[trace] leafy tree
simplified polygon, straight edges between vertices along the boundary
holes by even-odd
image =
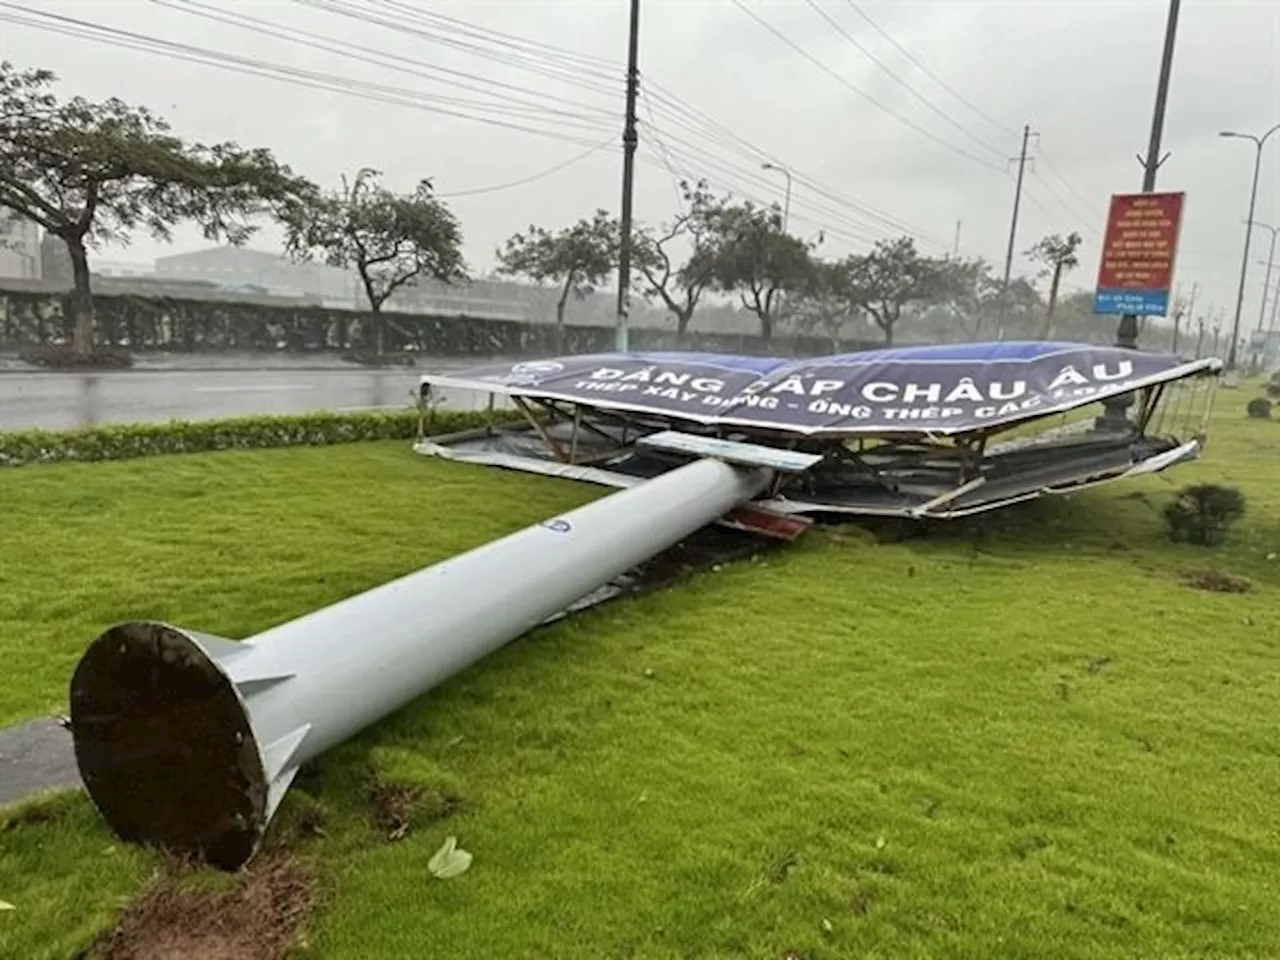
[[[802,291],[811,280],[813,264],[810,246],[803,241],[783,231],[781,213],[775,208],[761,208],[747,201],[739,204],[725,204],[716,211],[712,221],[716,247],[714,281],[719,290],[738,292],[743,306],[760,320],[761,339],[767,343],[771,340],[784,293]]]
[[[852,255],[843,261],[849,300],[868,313],[883,333],[886,345],[892,345],[896,328],[905,307],[910,304],[935,302],[946,298],[948,284],[954,282],[958,275],[947,269],[946,263],[922,256],[910,237],[902,237],[891,241],[878,241],[871,252],[865,255]]]
[[[839,351],[841,339],[846,327],[861,311],[850,302],[846,272],[839,263],[814,259],[809,282],[785,308],[786,319],[797,332],[805,335],[828,337],[831,341],[833,351]]]
[[[20,71],[8,62],[0,62],[0,206],[38,224],[67,245],[74,280],[72,353],[91,353],[94,343],[94,314],[87,249],[105,242],[126,242],[134,229],[143,229],[159,240],[170,240],[172,227],[187,220],[201,225],[205,238],[241,244],[255,231],[249,219],[264,212],[279,216],[315,194],[313,186],[278,163],[266,149],[244,149],[233,143],[211,145],[190,144],[171,134],[167,123],[144,108],[111,99],[98,103],[76,97],[61,103],[49,89],[57,77],[47,70]]]
[[[1054,234],[1044,237],[1027,251],[1027,255],[1044,266],[1040,276],[1051,275],[1051,280],[1043,339],[1047,339],[1052,335],[1054,313],[1057,302],[1060,281],[1063,275],[1079,266],[1078,249],[1082,243],[1082,236],[1077,232],[1073,232],[1065,236]]]
[[[498,273],[527,277],[539,283],[550,281],[561,285],[556,311],[556,349],[562,348],[566,304],[571,293],[582,297],[601,284],[615,268],[618,260],[621,233],[618,221],[600,208],[591,219],[584,219],[553,234],[541,227],[531,225],[527,232],[514,234],[498,252]]]
[[[990,313],[999,291],[999,281],[992,276],[989,263],[980,258],[968,260],[948,259],[938,262],[939,280],[936,303],[950,315],[966,339],[978,341],[985,320]]]
[[[316,199],[314,203],[297,207],[286,222],[286,248],[296,259],[307,259],[318,253],[331,266],[357,270],[374,317],[374,351],[380,356],[385,348],[381,311],[384,303],[399,289],[424,277],[447,283],[466,280],[460,223],[446,205],[432,196],[431,181],[423,179],[410,195],[398,195],[378,183],[379,171],[364,168],[349,183],[344,176],[342,190]]]
[[[728,201],[715,199],[703,179],[694,186],[683,180],[679,185],[686,208],[659,232],[644,228],[635,234],[633,257],[643,280],[643,290],[646,295],[658,297],[676,318],[678,339],[683,340],[692,317],[703,295],[715,282],[720,237],[715,227]],[[683,263],[678,265],[670,249],[677,242],[687,243],[691,249]]]

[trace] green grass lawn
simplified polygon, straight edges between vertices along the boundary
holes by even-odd
[[[885,545],[852,528],[813,532],[782,554],[726,567],[669,591],[586,614],[513,644],[321,760],[296,783],[272,832],[319,876],[321,904],[306,924],[303,957],[597,958],[758,957],[1174,958],[1271,957],[1280,949],[1280,628],[1280,492],[1275,492],[1280,423],[1243,419],[1246,391],[1222,391],[1207,460],[1159,477],[1032,504],[923,538]],[[605,493],[602,489],[424,459],[393,443],[17,469],[0,474],[6,533],[0,541],[0,722],[64,710],[66,683],[82,648],[112,621],[151,617],[240,638]],[[71,958],[112,921],[157,871],[157,858],[117,842],[78,794],[37,807],[0,827],[0,912],[0,958]],[[1159,506],[1175,487],[1202,480],[1228,481],[1246,492],[1251,509],[1226,548],[1212,551],[1163,543]],[[369,782],[418,788],[409,835],[391,843],[369,800]],[[469,873],[436,881],[426,862],[449,834],[475,856]],[[1191,590],[1183,576],[1204,568],[1251,578],[1245,595]]]

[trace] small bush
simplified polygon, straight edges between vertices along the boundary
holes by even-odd
[[[352,442],[416,438],[420,418],[416,410],[388,412],[318,413],[295,416],[261,416],[206,421],[96,426],[66,431],[34,430],[0,433],[0,467],[54,462],[116,460],[155,455],[206,452],[233,449],[259,449],[294,446],[320,446]],[[481,426],[487,419],[483,412],[436,412],[432,422],[432,433],[441,433]]]
[[[88,353],[80,354],[74,353],[67,347],[52,346],[54,347],[35,347],[20,353],[19,358],[22,362],[37,366],[58,370],[106,369],[123,369],[133,366],[133,356],[126,350],[107,347],[99,347]]]
[[[1257,397],[1250,401],[1247,405],[1246,409],[1248,417],[1258,419],[1270,419],[1272,412],[1272,403],[1264,397]]]
[[[1211,484],[1201,484],[1183,488],[1163,510],[1170,540],[1177,542],[1185,542],[1203,546],[1212,546],[1222,542],[1230,525],[1243,516],[1246,509],[1246,499],[1238,489]]]

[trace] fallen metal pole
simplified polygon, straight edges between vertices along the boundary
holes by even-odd
[[[238,642],[153,622],[129,622],[112,627],[91,644],[75,670],[70,687],[70,717],[77,762],[86,790],[112,830],[123,840],[162,847],[230,871],[252,858],[298,768],[556,614],[575,601],[763,492],[772,471],[703,458],[654,479]]]

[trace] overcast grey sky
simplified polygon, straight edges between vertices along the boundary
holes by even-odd
[[[1013,196],[1012,164],[1024,122],[1036,132],[1016,248],[1020,253],[1045,233],[1079,230],[1087,242],[1068,289],[1092,289],[1108,196],[1141,187],[1140,153],[1148,140],[1167,0],[642,0],[640,61],[644,79],[635,213],[643,222],[661,222],[677,208],[672,173],[707,177],[716,189],[763,201],[782,200],[786,179],[759,166],[769,156],[794,171],[791,231],[806,237],[825,229],[824,256],[866,248],[873,239],[911,232],[929,254],[949,251],[960,220],[960,250],[1002,265]],[[627,0],[13,0],[14,4],[243,59],[235,71],[0,21],[0,57],[56,71],[64,92],[143,103],[167,117],[184,137],[268,146],[295,169],[330,187],[361,166],[375,166],[399,190],[428,175],[464,222],[466,253],[473,270],[487,271],[503,238],[533,222],[553,228],[619,203],[622,69],[626,48]],[[1177,280],[1186,293],[1198,282],[1199,304],[1233,310],[1255,148],[1217,135],[1224,128],[1259,134],[1280,121],[1280,2],[1276,0],[1184,0],[1181,18],[1158,187],[1187,191],[1187,208]],[[1280,132],[1265,152],[1256,219],[1280,226]],[[318,89],[243,72],[264,62],[361,95]],[[172,251],[140,237],[128,250],[105,250],[107,259],[145,261]],[[1246,293],[1244,330],[1258,310],[1264,268],[1254,264]],[[529,56],[492,31],[572,52]],[[1266,257],[1271,234],[1257,231],[1250,261]],[[184,230],[174,249],[204,246],[197,232]],[[271,249],[278,238],[265,231],[252,245]],[[557,168],[562,169],[506,189],[491,189]]]

